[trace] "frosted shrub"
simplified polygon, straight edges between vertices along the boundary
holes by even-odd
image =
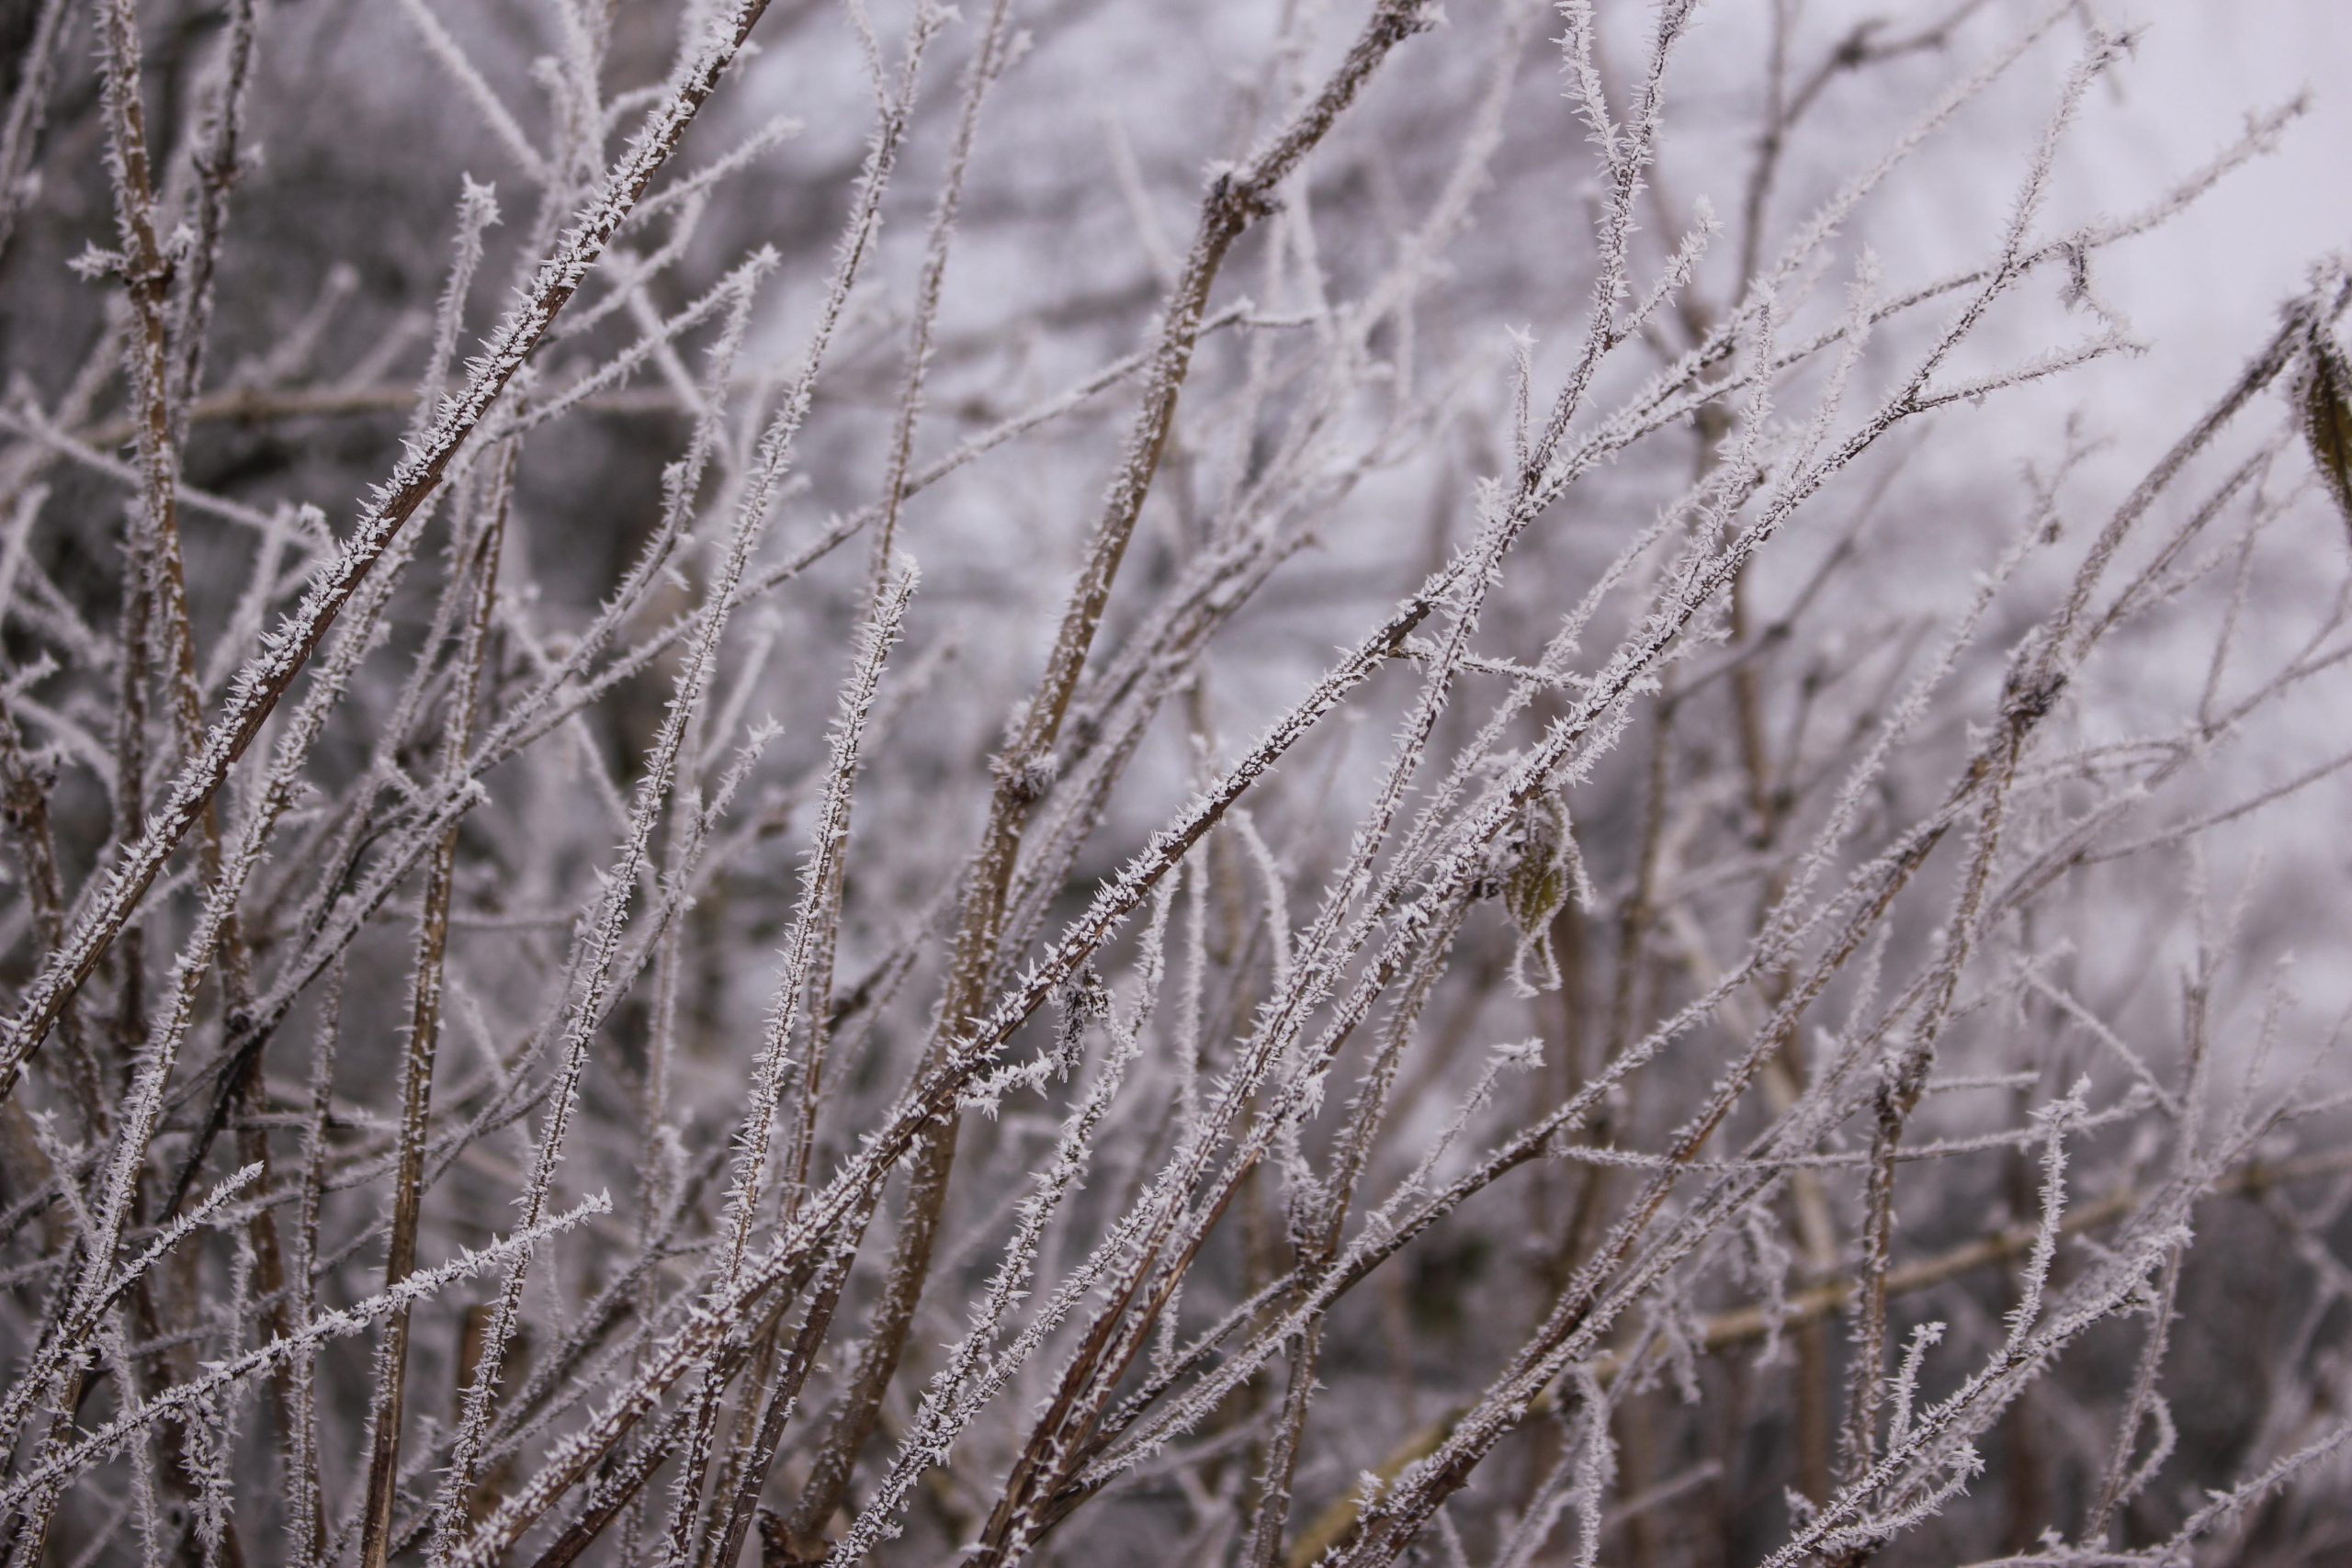
[[[2290,1564],[2346,1551],[2352,1171],[2341,1038],[2352,428],[2345,263],[2322,255],[2228,373],[2117,429],[2089,390],[2132,386],[2148,346],[2108,267],[2294,133],[2302,102],[2259,109],[2204,163],[2086,212],[2068,160],[2135,63],[2130,28],[2082,3],[1897,7],[1366,0],[1277,6],[395,0],[23,0],[0,11],[0,793],[7,852],[0,929],[0,1545],[10,1563],[1332,1562]],[[1940,198],[1956,151],[2007,194],[1960,250],[1905,240],[1901,214]]]

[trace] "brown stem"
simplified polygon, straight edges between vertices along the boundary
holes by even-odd
[[[1204,198],[1193,247],[1162,310],[1160,329],[1145,376],[1145,396],[1091,534],[1086,555],[1038,686],[1015,722],[1012,741],[994,763],[996,782],[979,850],[972,865],[937,1024],[924,1057],[924,1071],[936,1070],[983,1010],[997,963],[1007,900],[1031,807],[1049,789],[1056,742],[1170,434],[1216,276],[1234,243],[1272,208],[1274,191],[1324,137],[1392,49],[1428,24],[1420,0],[1384,0],[1338,69],[1286,128],[1243,167],[1216,175]],[[828,1431],[807,1487],[786,1527],[796,1541],[817,1538],[838,1507],[900,1361],[933,1258],[956,1156],[957,1122],[952,1109],[925,1131],[913,1155],[908,1196],[882,1298],[872,1312],[866,1346]]]
[[[414,1270],[432,1079],[441,1021],[443,986],[458,830],[454,821],[441,835],[427,867],[411,997],[410,1035],[401,1066],[399,1141],[385,1277],[387,1291],[398,1285]],[[483,521],[453,569],[458,579],[473,584],[440,747],[439,771],[445,782],[464,769],[471,740],[496,595],[498,567],[516,453],[511,442],[502,453],[490,483]],[[388,1553],[398,1474],[410,1318],[405,1303],[389,1315],[379,1351],[359,1558],[362,1568],[383,1568]]]

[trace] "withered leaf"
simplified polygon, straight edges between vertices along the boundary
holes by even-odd
[[[2304,430],[2314,465],[2347,526],[2352,528],[2352,364],[2326,329],[2315,326],[2311,333],[2307,354],[2308,367],[2302,388]]]

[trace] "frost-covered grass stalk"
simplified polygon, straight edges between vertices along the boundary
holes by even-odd
[[[2343,839],[2352,711],[2352,271],[2333,255],[2204,381],[2155,384],[2121,255],[2197,234],[2207,195],[2296,133],[2305,105],[2257,106],[2207,161],[2125,189],[2086,150],[2133,111],[2134,36],[2120,6],[1970,0],[1871,17],[1844,5],[1346,0],[1310,5],[527,0],[310,7],[269,0],[28,0],[0,16],[0,1561],[99,1564],[1337,1563],[2310,1563],[2352,1551],[2352,1066]]]

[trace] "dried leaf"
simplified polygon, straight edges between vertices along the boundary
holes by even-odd
[[[1507,911],[1521,935],[1512,970],[1515,988],[1522,995],[1555,988],[1561,982],[1550,942],[1551,923],[1566,902],[1571,889],[1570,829],[1566,812],[1555,798],[1544,795],[1531,803],[1522,815],[1515,848],[1515,861],[1503,885],[1503,897]]]
[[[2352,364],[2324,328],[2314,325],[2307,350],[2307,370],[2301,388],[2304,429],[2313,463],[2347,526],[2352,528]]]

